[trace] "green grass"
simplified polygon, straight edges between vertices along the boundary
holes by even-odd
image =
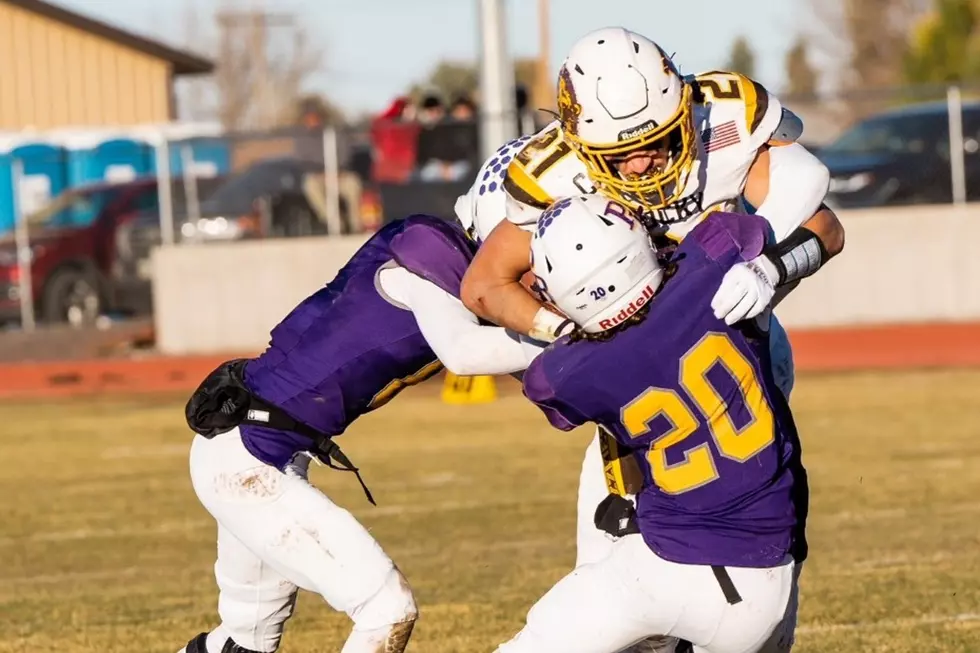
[[[215,525],[192,494],[186,465],[190,436],[182,422],[182,397],[0,404],[0,652],[177,651],[191,636],[216,624],[216,591],[212,573]],[[980,652],[980,371],[809,377],[800,378],[793,403],[804,440],[813,493],[810,530],[811,554],[802,577],[803,600],[797,652]],[[530,605],[571,567],[574,559],[575,497],[579,465],[592,431],[555,432],[523,398],[509,391],[491,406],[444,406],[430,385],[408,392],[355,426],[342,440],[346,451],[362,468],[380,506],[371,508],[350,475],[317,468],[312,481],[362,519],[408,576],[423,611],[409,650],[427,653],[489,651],[518,630]],[[298,652],[337,652],[349,626],[346,616],[333,613],[315,596],[303,593],[280,650]]]

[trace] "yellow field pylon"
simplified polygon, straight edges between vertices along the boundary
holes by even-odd
[[[442,399],[445,404],[475,404],[490,403],[496,400],[497,396],[494,378],[490,376],[459,376],[447,371],[442,392]]]

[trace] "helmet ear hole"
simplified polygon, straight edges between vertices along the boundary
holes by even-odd
[[[553,271],[553,267],[548,257],[546,255],[545,260],[546,266],[549,273]]]
[[[576,249],[577,251],[581,251],[583,249],[583,245],[580,243],[576,245]]]

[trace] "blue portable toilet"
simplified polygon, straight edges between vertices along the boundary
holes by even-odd
[[[188,139],[170,143],[170,156],[172,175],[177,176],[183,174],[185,163],[185,157],[189,157],[195,177],[214,177],[226,174],[230,171],[230,148],[228,142],[224,139],[212,137],[201,137]]]
[[[134,128],[128,133],[130,137],[146,141],[155,150],[150,169],[150,174],[157,174],[160,146],[166,141],[170,178],[177,178],[183,175],[185,156],[193,163],[193,169],[197,177],[209,177],[227,173],[230,169],[230,148],[222,136],[223,132],[220,124],[210,123],[189,123],[184,122],[153,126],[145,126]]]
[[[213,171],[212,176],[228,175],[231,171],[231,150],[229,141],[223,138],[215,137],[209,138],[196,139],[193,144],[194,159],[197,165]]]
[[[88,132],[64,139],[64,143],[69,151],[69,181],[72,186],[101,181],[116,182],[125,182],[149,174],[153,156],[153,150],[147,142],[114,134]]]
[[[26,138],[18,144],[15,140],[9,142],[0,155],[0,234],[13,230],[15,223],[15,198],[21,215],[26,216],[44,207],[50,200],[64,191],[68,186],[68,150],[57,143],[37,141],[35,136],[29,142]],[[15,195],[14,180],[14,160],[20,160],[22,173]]]

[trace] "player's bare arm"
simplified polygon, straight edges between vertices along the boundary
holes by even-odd
[[[534,316],[542,306],[520,286],[519,279],[530,267],[528,256],[531,234],[506,220],[496,226],[477,252],[462,281],[461,298],[466,307],[480,317],[506,327],[526,333],[530,330]]]
[[[546,341],[552,341],[566,329],[572,328],[570,322],[545,308],[521,285],[521,279],[530,269],[529,253],[531,234],[505,219],[496,226],[477,252],[462,281],[461,296],[464,305],[476,315],[495,324]]]

